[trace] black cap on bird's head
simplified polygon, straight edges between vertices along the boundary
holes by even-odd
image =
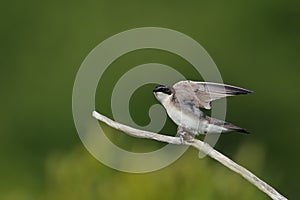
[[[155,93],[156,93],[160,92],[168,95],[171,95],[173,92],[172,88],[171,88],[168,86],[163,85],[159,85],[157,86],[153,89],[154,94]]]

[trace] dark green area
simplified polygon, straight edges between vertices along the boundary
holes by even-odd
[[[240,86],[255,91],[251,95],[229,98],[227,102],[227,120],[248,129],[252,134],[246,135],[234,133],[223,135],[218,142],[216,148],[261,177],[290,199],[300,199],[298,186],[300,162],[297,155],[300,144],[300,136],[298,129],[300,95],[298,91],[300,70],[299,54],[300,50],[300,3],[296,1],[189,1],[69,1],[34,1],[2,1],[0,14],[1,30],[0,88],[1,92],[0,141],[0,199],[196,199],[269,199],[264,194],[240,177],[209,158],[198,159],[196,150],[190,150],[171,166],[155,172],[144,174],[127,174],[113,170],[96,161],[84,148],[78,136],[73,122],[71,105],[72,101],[72,89],[77,70],[88,53],[100,42],[113,35],[132,28],[150,26],[170,28],[188,35],[200,43],[208,52],[217,64],[225,83]],[[112,64],[101,81],[109,85],[105,88],[98,87],[96,98],[96,106],[106,115],[111,117],[110,104],[110,95],[114,85],[121,75],[135,66],[151,62],[162,63],[173,67],[184,74],[190,79],[200,79],[187,62],[173,54],[157,50],[142,50],[129,53],[121,57]],[[133,119],[138,124],[145,125],[149,121],[148,108],[156,102],[151,92],[153,85],[145,85],[137,90],[132,97],[129,108]],[[133,138],[112,130],[107,134],[114,143],[125,149],[132,149],[137,152],[146,152],[159,148],[165,144]],[[169,120],[163,130],[164,133],[173,133],[177,128]]]

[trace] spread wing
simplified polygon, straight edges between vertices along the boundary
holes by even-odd
[[[238,87],[218,83],[206,82],[197,82],[186,80],[188,81],[181,81],[175,84],[173,87],[175,91],[175,94],[178,100],[182,102],[188,102],[193,104],[200,108],[211,109],[211,102],[215,100],[223,98],[229,96],[233,96],[241,94],[246,94],[251,93],[251,91]]]

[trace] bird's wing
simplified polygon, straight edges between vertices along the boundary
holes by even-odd
[[[218,83],[206,82],[197,82],[186,80],[188,81],[181,81],[175,84],[173,87],[175,91],[176,98],[180,100],[179,101],[192,103],[201,108],[210,109],[211,109],[211,102],[213,101],[224,97],[237,95],[242,94],[246,94],[251,93],[251,91],[238,87]]]

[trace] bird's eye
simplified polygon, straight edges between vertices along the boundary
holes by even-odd
[[[171,90],[168,88],[164,88],[164,91],[163,92],[170,95],[171,94]]]
[[[169,88],[165,86],[161,85],[157,86],[153,89],[153,92],[160,92],[170,95],[172,94],[172,90]]]

